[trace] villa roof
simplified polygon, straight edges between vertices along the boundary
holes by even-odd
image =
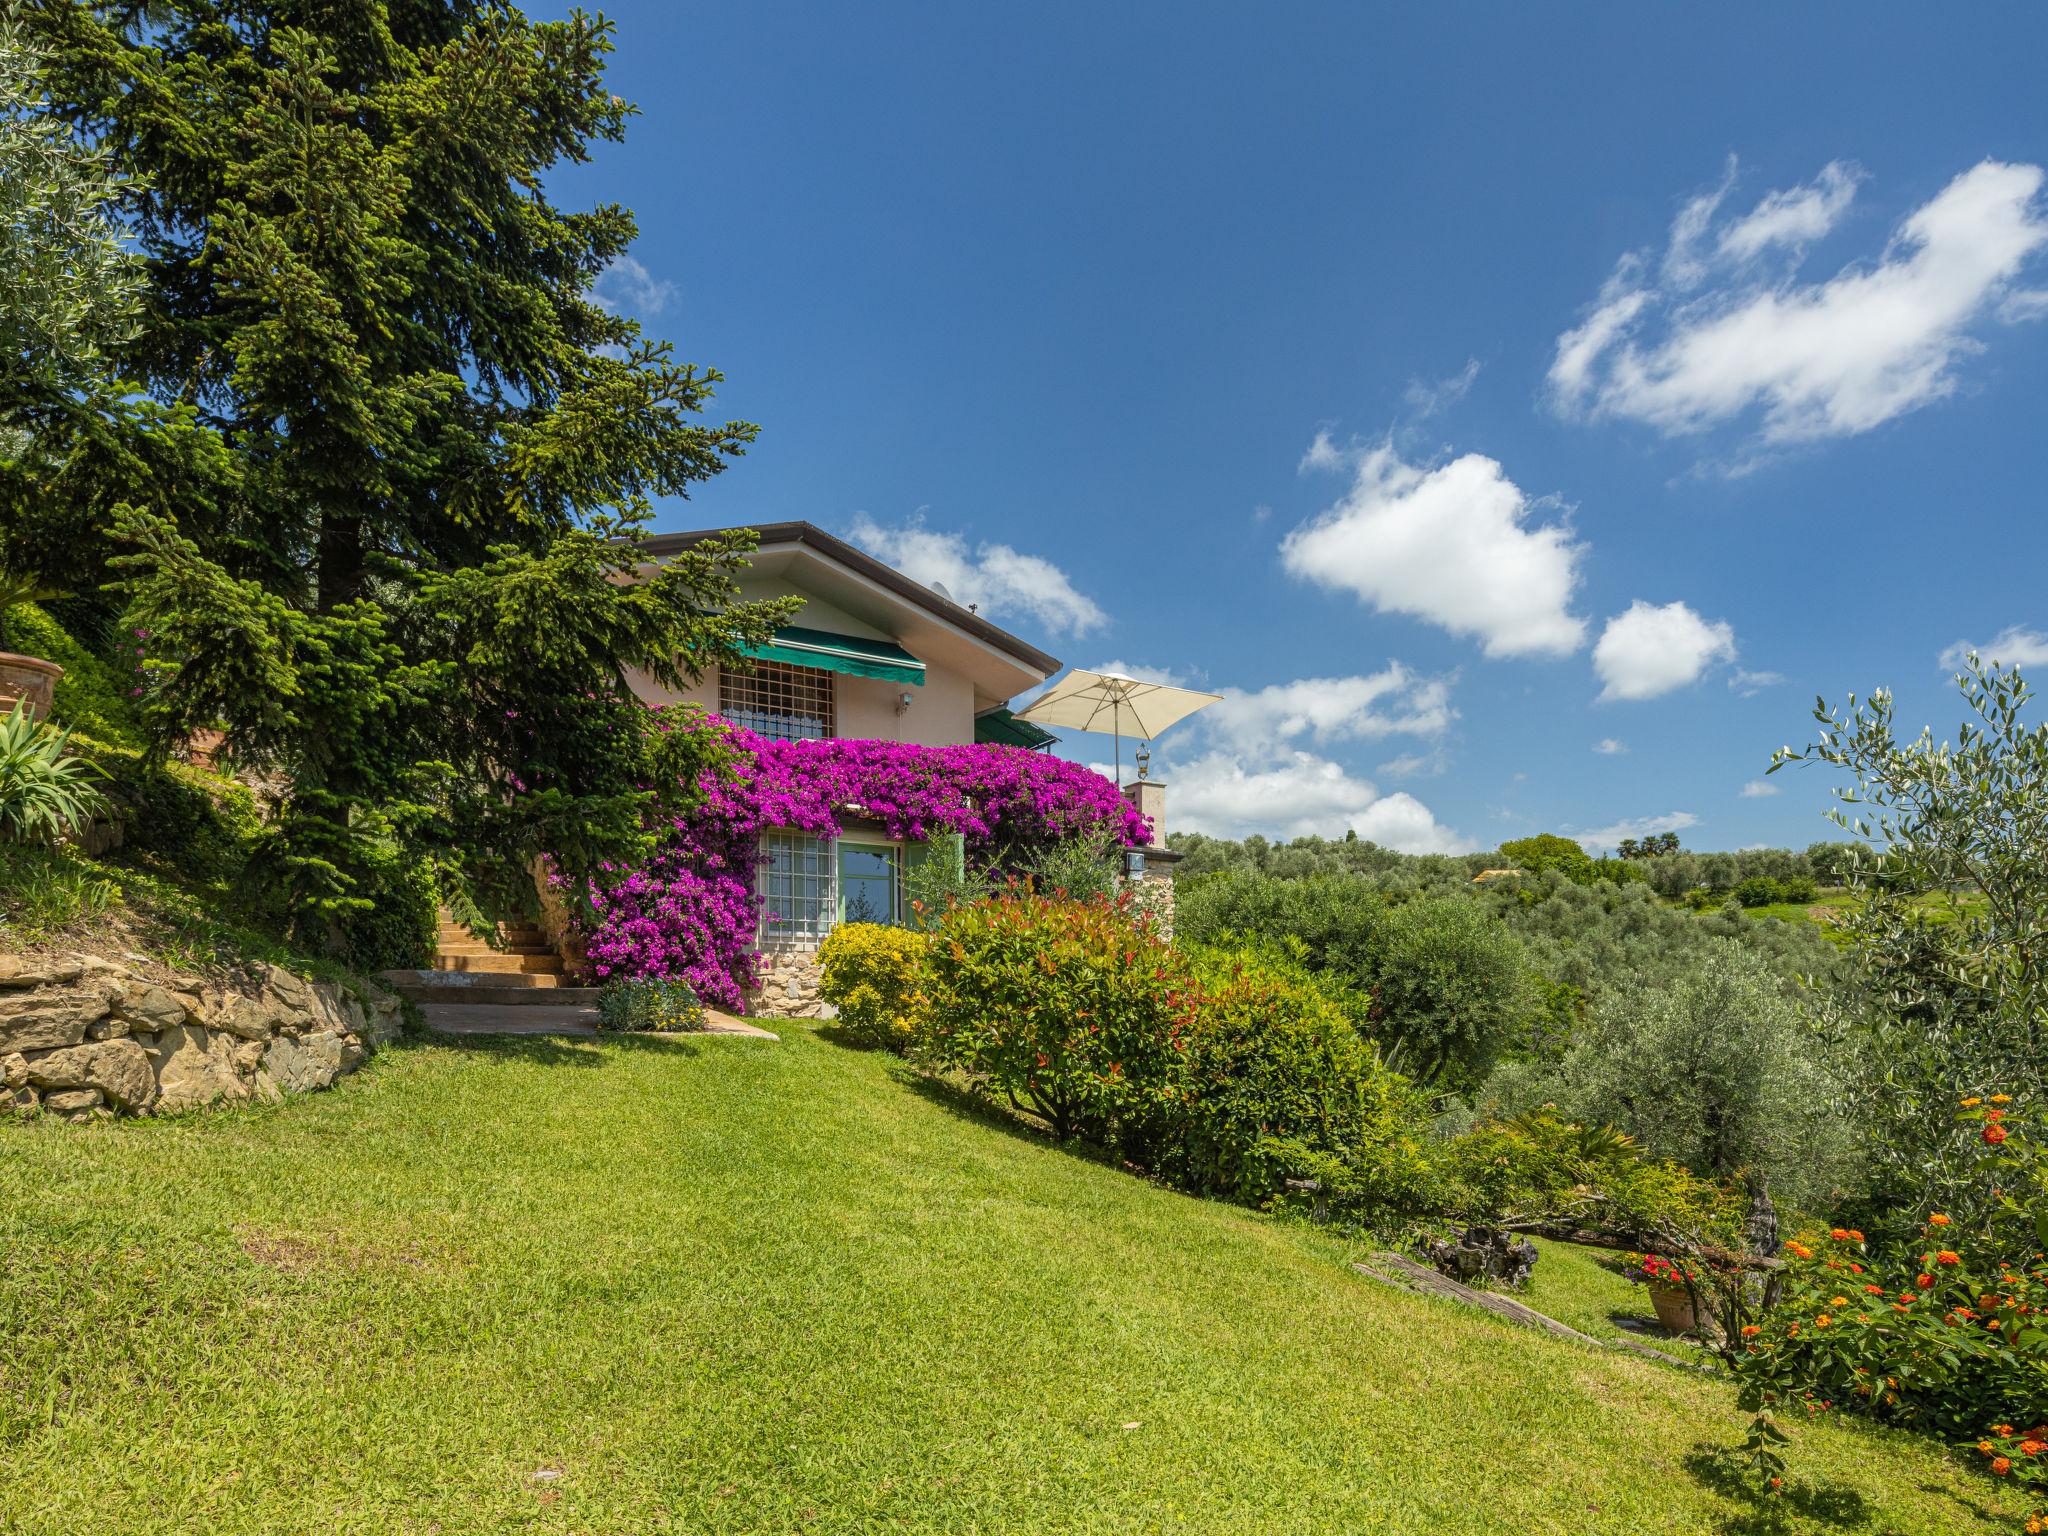
[[[753,529],[759,541],[757,557],[779,549],[804,548],[851,571],[946,624],[1002,652],[1045,677],[1059,670],[1061,661],[836,536],[808,522],[797,520],[739,525]],[[680,552],[733,528],[722,528],[655,534],[640,541],[647,554],[656,558]]]

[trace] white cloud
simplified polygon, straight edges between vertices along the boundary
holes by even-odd
[[[1576,841],[1593,850],[1610,850],[1624,840],[1686,830],[1699,824],[1699,818],[1691,812],[1676,811],[1660,815],[1625,819],[1605,827],[1568,833]]]
[[[1781,791],[1779,786],[1766,780],[1759,779],[1746,782],[1740,792],[1742,798],[1751,799],[1775,796]]]
[[[1424,736],[1440,735],[1456,717],[1446,679],[1420,677],[1398,662],[1393,662],[1374,675],[1301,679],[1256,690],[1223,689],[1223,700],[1199,716],[1214,734],[1240,748],[1254,748],[1276,740],[1289,741],[1306,735],[1318,742],[1347,739],[1368,739],[1400,734]]]
[[[1646,253],[1626,255],[1580,323],[1560,335],[1548,379],[1553,402],[1567,413],[1634,419],[1675,435],[1754,416],[1764,442],[1781,444],[1861,433],[1956,390],[1956,362],[1982,346],[1971,331],[1980,319],[2016,320],[2035,308],[2015,281],[2048,240],[2040,166],[1986,161],[1960,175],[1905,219],[1877,259],[1853,264],[1820,282],[1800,282],[1795,275],[1807,244],[1832,228],[1853,197],[1860,172],[1838,161],[1805,187],[1768,194],[1750,213],[1723,226],[1709,255],[1701,254],[1722,196],[1694,200],[1680,218],[1662,283],[1652,281]]]
[[[1974,651],[1986,665],[1996,663],[2009,667],[2048,666],[2048,635],[2017,625],[2008,627],[1983,646],[1960,640],[1942,652],[1939,663],[1945,670],[1961,669]]]
[[[1411,380],[1404,393],[1405,402],[1414,410],[1418,419],[1424,419],[1461,401],[1470,391],[1481,366],[1475,357],[1455,374],[1436,381]]]
[[[643,319],[659,316],[675,297],[677,291],[675,283],[655,277],[639,260],[623,254],[614,259],[597,278],[591,289],[592,300],[602,309],[611,312],[623,311]]]
[[[1376,772],[1392,777],[1403,778],[1440,775],[1449,769],[1449,755],[1440,747],[1427,752],[1405,754],[1378,765]]]
[[[1750,213],[1723,229],[1717,246],[1721,254],[1735,261],[1750,261],[1776,245],[1798,252],[1828,234],[1846,211],[1865,173],[1851,162],[1835,161],[1824,167],[1813,183],[1793,189],[1773,191],[1765,196]]]
[[[1161,777],[1167,781],[1166,822],[1168,830],[1188,830],[1221,837],[1241,837],[1254,833],[1282,839],[1311,835],[1340,837],[1354,829],[1361,838],[1407,853],[1468,851],[1473,845],[1439,824],[1426,806],[1405,791],[1382,795],[1371,782],[1355,777],[1337,763],[1301,750],[1260,752],[1253,762],[1232,752],[1216,751],[1178,765]]]
[[[1201,688],[1202,684],[1192,673],[1115,659],[1088,669],[1098,672],[1174,687]]]
[[[1681,601],[1657,607],[1637,599],[1626,612],[1609,619],[1593,652],[1594,669],[1604,684],[1601,701],[1650,699],[1693,682],[1715,661],[1732,660],[1736,652],[1734,633],[1726,622],[1707,622]]]
[[[1626,743],[1616,738],[1604,738],[1596,743],[1592,749],[1596,754],[1605,755],[1619,755],[1626,754],[1629,750]]]
[[[1786,680],[1782,674],[1771,671],[1750,671],[1738,667],[1731,673],[1727,685],[1744,697],[1751,697],[1763,689],[1783,684]]]
[[[1480,639],[1487,655],[1569,654],[1584,642],[1585,621],[1569,612],[1583,550],[1563,524],[1528,525],[1534,505],[1492,459],[1472,453],[1427,470],[1404,462],[1389,444],[1342,452],[1320,431],[1302,462],[1307,469],[1353,465],[1354,482],[1339,502],[1290,533],[1281,545],[1283,564],[1296,577],[1352,592],[1381,611],[1407,614]]]
[[[1023,554],[1006,544],[984,543],[971,550],[962,535],[927,529],[920,514],[899,527],[887,527],[863,513],[857,514],[849,531],[851,540],[924,585],[943,584],[956,602],[977,607],[988,617],[1027,614],[1053,632],[1081,636],[1108,623],[1107,615],[1093,600],[1078,591],[1063,570],[1038,556]]]

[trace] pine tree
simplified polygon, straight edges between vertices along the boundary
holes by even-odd
[[[631,583],[652,498],[681,495],[746,451],[756,427],[698,421],[721,375],[686,364],[595,300],[591,286],[637,232],[625,208],[558,209],[544,188],[547,172],[622,136],[630,111],[602,82],[611,25],[580,13],[547,24],[471,0],[49,1],[36,13],[57,104],[127,180],[125,207],[150,280],[146,320],[118,361],[149,397],[101,431],[117,439],[92,487],[94,536],[159,664],[153,711],[165,739],[218,724],[238,759],[289,784],[266,851],[301,926],[361,952],[375,912],[430,857],[459,896],[517,893],[527,863],[545,853],[573,874],[635,848],[642,811],[641,716],[623,680],[637,666],[673,686],[768,636],[789,606],[741,603],[734,581],[748,543],[736,535]]]

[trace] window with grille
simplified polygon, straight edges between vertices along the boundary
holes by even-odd
[[[764,660],[745,673],[721,667],[719,682],[719,713],[729,721],[770,739],[826,739],[835,736],[833,673],[823,670]]]
[[[836,858],[833,843],[801,832],[764,832],[761,837],[762,860],[758,875],[760,914],[758,947],[764,951],[814,948],[830,930],[837,915]]]

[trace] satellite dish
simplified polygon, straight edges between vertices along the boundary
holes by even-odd
[[[943,583],[935,580],[930,583],[930,589],[949,602],[956,601]]]

